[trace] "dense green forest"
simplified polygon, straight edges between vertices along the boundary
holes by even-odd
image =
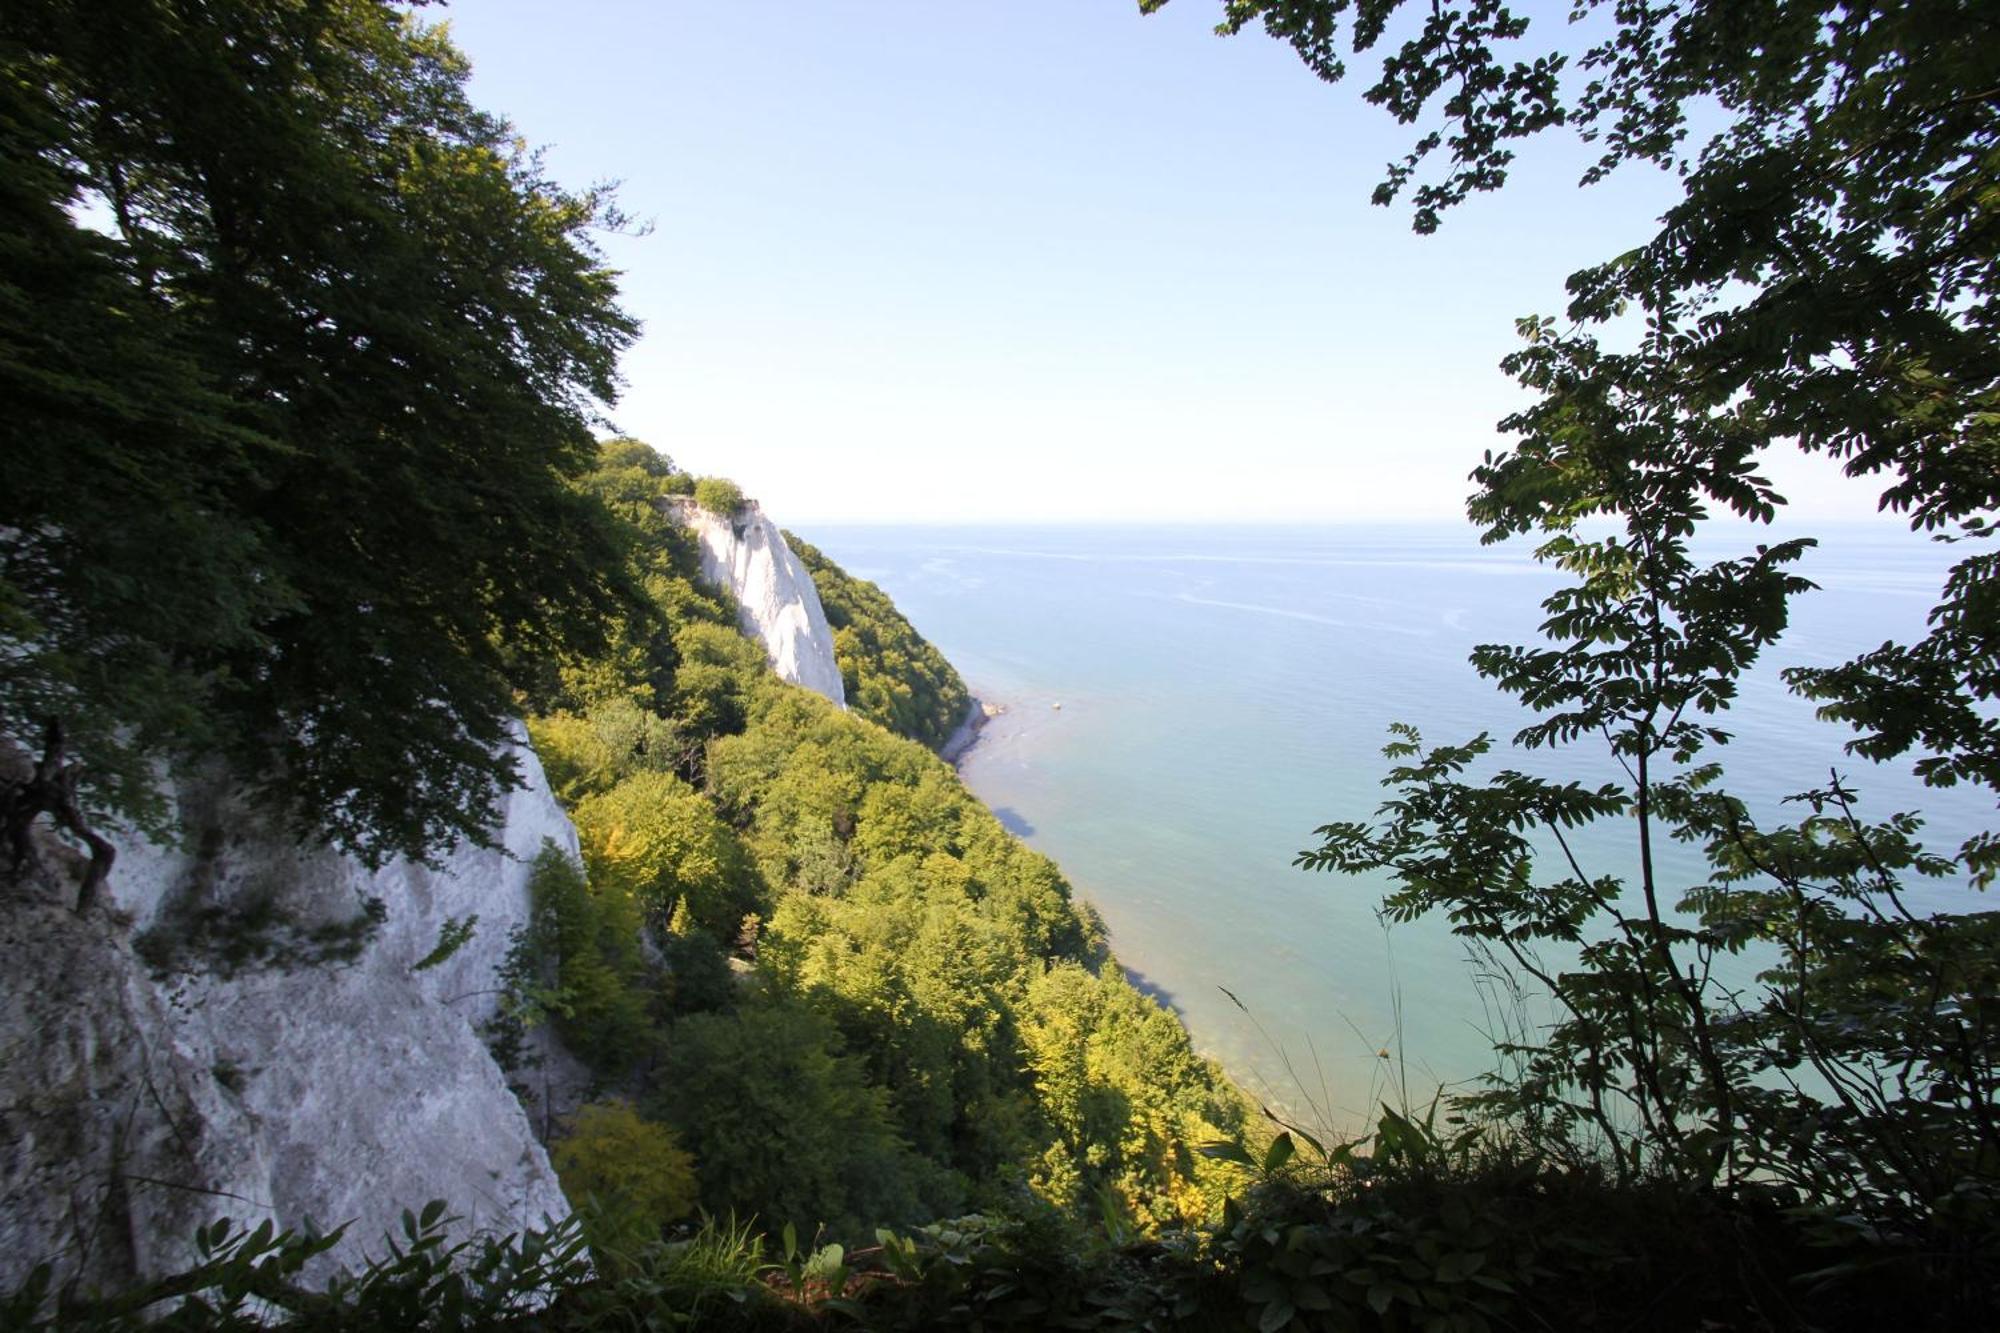
[[[874,583],[850,577],[815,547],[786,532],[786,540],[810,572],[835,635],[835,650],[849,708],[900,735],[939,750],[966,718],[972,697],[951,663],[922,638]]]
[[[1784,641],[1801,542],[1758,543],[1717,562],[1690,553],[1710,515],[1768,524],[1785,504],[1760,466],[1773,446],[1816,455],[1961,552],[1920,637],[1785,676],[1867,758],[1908,764],[1931,785],[2000,788],[2000,561],[1991,546],[2000,499],[2000,38],[1974,3],[1590,3],[1582,38],[1488,0],[1230,0],[1221,29],[1265,28],[1329,83],[1381,48],[1368,100],[1414,128],[1376,194],[1429,232],[1507,175],[1533,136],[1574,129],[1602,153],[1587,179],[1651,164],[1674,172],[1682,194],[1647,242],[1575,273],[1562,317],[1529,317],[1509,366],[1529,400],[1475,472],[1471,516],[1492,541],[1526,538],[1567,582],[1547,600],[1543,643],[1481,647],[1474,666],[1537,713],[1519,746],[1603,745],[1626,779],[1594,787],[1497,770],[1488,736],[1440,746],[1399,730],[1383,808],[1327,824],[1306,865],[1390,872],[1392,917],[1444,914],[1495,974],[1537,985],[1559,1017],[1506,1043],[1495,1079],[1468,1098],[1388,1108],[1345,1141],[1294,1129],[1268,1138],[1171,1016],[1131,990],[1053,865],[1011,840],[923,745],[773,679],[658,504],[694,487],[643,444],[595,440],[632,325],[589,238],[617,218],[606,195],[560,190],[504,122],[472,107],[448,36],[372,0],[35,3],[0,11],[0,326],[0,729],[42,768],[0,790],[17,870],[27,827],[45,815],[79,838],[116,813],[162,828],[161,771],[219,760],[313,837],[376,862],[488,837],[511,718],[522,713],[584,851],[543,855],[493,1048],[520,1069],[548,1023],[588,1065],[598,1093],[554,1145],[583,1217],[512,1239],[449,1243],[441,1205],[409,1216],[400,1246],[324,1292],[295,1280],[327,1237],[207,1230],[190,1270],[99,1302],[34,1283],[0,1303],[0,1323],[184,1327],[731,1327],[1336,1329],[1989,1327],[2000,1282],[2000,934],[1994,913],[1915,911],[1910,885],[1991,886],[2000,838],[1926,846],[1920,811],[1874,815],[1842,780],[1798,794],[1795,824],[1760,827],[1729,793],[1727,713],[1743,673]],[[1592,875],[1566,852],[1570,829],[1613,821],[1638,848],[1633,882]],[[1713,961],[1754,946],[1779,960],[1743,994],[1716,987]],[[1706,852],[1706,878],[1669,884],[1651,855],[1668,838]]]
[[[522,940],[514,1011],[522,1023],[546,1015],[595,1072],[605,1096],[625,1099],[692,1156],[700,1203],[715,1215],[756,1216],[863,1238],[874,1224],[1043,1205],[1112,1216],[1141,1230],[1206,1221],[1218,1211],[1235,1169],[1196,1154],[1199,1144],[1242,1138],[1247,1106],[1216,1068],[1194,1054],[1179,1021],[1122,979],[1096,923],[1048,860],[1022,846],[926,748],[774,676],[716,596],[700,586],[695,542],[666,515],[672,467],[642,443],[616,440],[579,484],[625,524],[632,578],[647,588],[653,614],[628,621],[613,653],[570,661],[552,678],[529,731],[552,784],[579,827],[585,874],[552,854],[537,877],[537,927]],[[901,641],[914,679],[880,678],[907,698],[939,660],[872,587],[847,584]],[[695,1199],[679,1199],[653,1226],[685,1217]]]

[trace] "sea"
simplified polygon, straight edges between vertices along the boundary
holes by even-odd
[[[1392,721],[1417,725],[1428,743],[1496,736],[1500,765],[1592,782],[1620,777],[1601,743],[1529,753],[1506,748],[1529,715],[1467,664],[1477,643],[1536,643],[1541,600],[1562,583],[1522,538],[1485,547],[1470,526],[1119,526],[817,527],[801,531],[854,575],[876,582],[998,713],[961,763],[961,776],[1008,827],[1054,860],[1107,924],[1114,953],[1134,982],[1180,1013],[1199,1047],[1278,1114],[1323,1134],[1357,1131],[1383,1100],[1422,1106],[1440,1089],[1466,1089],[1495,1068],[1494,1044],[1546,1021],[1546,1008],[1495,979],[1441,919],[1386,925],[1378,912],[1387,877],[1306,872],[1292,863],[1323,823],[1369,818],[1385,797],[1383,747]],[[1920,634],[1948,564],[1963,552],[1887,523],[1826,526],[1799,569],[1819,587],[1795,602],[1791,626],[1720,721],[1737,739],[1717,755],[1759,819],[1799,818],[1783,798],[1840,774],[1862,794],[1864,815],[1922,810],[1934,842],[1947,848],[1993,820],[1993,801],[1971,790],[1927,790],[1901,766],[1877,766],[1843,753],[1848,730],[1822,721],[1777,678],[1780,666],[1833,664],[1887,640]],[[1594,827],[1575,846],[1589,874],[1630,874],[1637,859],[1629,823]],[[1791,533],[1720,527],[1700,540],[1703,554],[1731,554]],[[1969,887],[1947,882],[1920,895],[1921,905],[1951,910],[1987,906]],[[1669,882],[1694,883],[1702,862],[1689,848],[1669,847],[1663,869]],[[1755,961],[1735,960],[1736,982],[1753,983]]]

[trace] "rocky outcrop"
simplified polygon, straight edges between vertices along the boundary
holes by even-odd
[[[254,1118],[192,1046],[177,1040],[170,998],[135,965],[127,937],[104,920],[76,917],[50,886],[35,882],[0,908],[0,1289],[10,1288],[41,1260],[53,1260],[62,1279],[78,1277],[87,1285],[119,1285],[183,1268],[192,1260],[193,1229],[221,1215],[270,1217],[271,1159],[261,1148]]]
[[[973,696],[969,700],[966,714],[938,751],[939,757],[956,766],[977,742],[985,724],[1003,711],[1000,706],[986,703]]]
[[[732,595],[738,605],[740,626],[746,635],[762,643],[771,667],[781,678],[813,690],[845,707],[843,680],[835,660],[832,633],[812,577],[786,543],[781,532],[753,500],[727,518],[710,512],[686,498],[669,500],[669,516],[694,533],[701,543],[704,578]]]
[[[0,902],[0,1290],[45,1256],[89,1286],[169,1272],[189,1258],[193,1227],[218,1216],[351,1229],[328,1265],[376,1251],[402,1209],[443,1198],[471,1230],[511,1231],[565,1214],[569,1208],[527,1115],[482,1041],[478,1027],[494,1013],[511,932],[529,919],[529,863],[548,839],[574,854],[577,839],[525,744],[515,751],[528,784],[504,798],[495,849],[461,846],[434,868],[399,862],[375,872],[328,848],[302,848],[220,782],[182,781],[176,793],[188,843],[173,849],[131,835],[121,840],[104,908],[80,917],[64,906],[75,882],[60,871],[65,851],[45,839],[48,867]],[[421,968],[454,922],[472,932],[449,958]]]

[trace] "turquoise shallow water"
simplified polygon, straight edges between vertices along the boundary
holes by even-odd
[[[880,528],[824,525],[802,533],[857,576],[877,581],[986,699],[1006,707],[961,766],[966,781],[1015,830],[1053,857],[1108,923],[1119,960],[1185,1017],[1199,1045],[1270,1103],[1352,1128],[1400,1067],[1417,1095],[1487,1070],[1493,1026],[1458,941],[1434,921],[1383,929],[1374,912],[1384,884],[1305,873],[1290,864],[1321,822],[1365,816],[1378,803],[1385,727],[1393,720],[1416,721],[1434,741],[1513,732],[1524,716],[1471,671],[1465,656],[1476,642],[1529,640],[1555,576],[1533,564],[1523,543],[1483,549],[1466,526],[1301,528],[1145,527]],[[1857,779],[1874,808],[1926,809],[1940,841],[1964,836],[1991,807],[1970,793],[1927,793],[1899,771],[1872,769],[1840,754],[1844,731],[1819,723],[1775,681],[1776,665],[1835,661],[1891,636],[1917,632],[1951,552],[1891,528],[1833,530],[1805,568],[1824,589],[1798,605],[1793,631],[1732,714],[1731,787],[1775,812],[1777,797],[1823,781],[1830,764]],[[1562,756],[1510,756],[1515,766],[1599,778],[1609,760],[1581,749]],[[1632,855],[1608,829],[1583,844],[1590,874],[1621,871]]]

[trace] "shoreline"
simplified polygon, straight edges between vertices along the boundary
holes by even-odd
[[[1076,902],[1086,905],[1102,924],[1110,962],[1127,984],[1171,1016],[1186,1033],[1193,1053],[1220,1069],[1224,1078],[1254,1106],[1274,1106],[1294,1115],[1289,1099],[1272,1094],[1270,1081],[1245,1054],[1219,1035],[1203,1032],[1184,1003],[1181,994],[1140,963],[1131,962],[1117,947],[1117,939],[1091,891],[1069,878],[1069,872],[1057,862]],[[1013,706],[988,702],[972,694],[964,718],[937,753],[958,772],[984,736],[989,722],[1025,707],[1029,732],[1038,730],[1034,718],[1042,714],[1039,706],[1015,700]],[[1037,844],[1034,828],[1026,827],[1018,812],[995,806],[989,795],[973,790],[976,799],[999,818],[1007,831],[1024,845],[1053,860],[1053,854]],[[998,739],[1008,743],[1018,739],[1023,723],[1019,721]]]
[[[937,752],[939,757],[956,768],[977,742],[987,722],[1006,711],[1001,705],[986,703],[976,696],[968,696],[967,714]]]

